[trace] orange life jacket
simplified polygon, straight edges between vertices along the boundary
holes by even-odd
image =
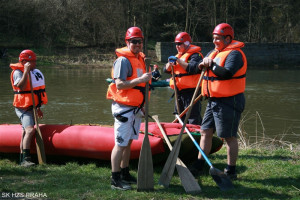
[[[200,74],[189,75],[187,71],[184,69],[178,64],[177,64],[174,66],[174,70],[176,85],[178,89],[179,90],[191,88],[196,88],[198,82],[200,77]],[[201,47],[193,45],[190,45],[188,51],[183,54],[177,54],[176,57],[185,61],[186,62],[188,62],[189,57],[194,54],[197,53],[203,58],[203,56],[200,51],[201,51]],[[174,83],[173,78],[171,78],[169,83],[171,88],[174,89]]]
[[[246,80],[247,60],[245,55],[240,48],[244,47],[244,43],[239,41],[233,40],[226,48],[220,51],[215,50],[207,57],[214,59],[215,63],[222,67],[224,67],[227,56],[234,50],[238,51],[242,54],[244,65],[229,79],[225,80],[216,76],[210,69],[205,72],[202,84],[202,95],[209,97],[226,97],[233,96],[237,94],[242,93],[245,91]]]
[[[145,100],[144,97],[146,83],[141,83],[134,87],[129,89],[126,89],[118,90],[114,81],[109,85],[106,98],[111,99],[116,102],[122,104],[130,106],[141,107],[143,106]],[[123,47],[123,48],[116,49],[116,54],[119,58],[121,56],[126,57],[129,61],[131,65],[132,69],[132,75],[125,80],[132,80],[141,76],[146,72],[145,61],[144,63],[145,56],[141,51],[138,56],[137,58],[127,47]],[[113,67],[112,70],[112,79],[114,79],[113,74]]]
[[[19,70],[23,72],[24,72],[24,67],[21,63],[18,63],[14,64],[10,64],[10,66],[13,70],[11,73],[11,82],[14,93],[14,97],[13,106],[20,108],[27,108],[34,105],[33,104],[31,92],[30,80],[28,78],[25,88],[22,90],[18,87],[14,85],[13,75],[15,71],[15,70]],[[37,107],[39,107],[43,104],[47,104],[48,101],[46,92],[45,91],[45,84],[44,77],[40,70],[36,69],[34,69],[34,70],[30,72],[31,77],[35,103]]]

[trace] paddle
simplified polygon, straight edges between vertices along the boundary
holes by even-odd
[[[164,185],[162,186],[168,187],[171,179],[173,175],[175,168],[176,161],[178,157],[179,152],[181,145],[181,141],[182,135],[188,119],[190,117],[191,111],[192,106],[200,87],[201,82],[203,78],[206,68],[203,68],[201,74],[191,101],[190,106],[187,112],[183,126],[179,135],[175,142],[175,143],[172,150],[169,155],[165,164],[159,180],[159,184]]]
[[[187,133],[202,155],[210,167],[209,173],[220,188],[220,189],[224,191],[229,190],[234,188],[234,187],[230,179],[221,171],[213,166],[205,154],[193,137],[190,132],[186,127],[185,129]],[[178,119],[179,123],[183,125],[183,123],[180,117],[176,114],[176,118]]]
[[[198,183],[192,174],[183,162],[178,158],[177,159],[176,164],[176,168],[178,173],[181,180],[181,182],[184,188],[187,193],[193,193],[193,194],[202,192],[201,191],[201,189]],[[171,152],[172,149],[172,146],[163,128],[160,123],[157,115],[153,115],[152,118],[153,119],[155,120],[164,138]]]
[[[174,85],[175,99],[175,103],[177,111],[177,113],[181,113],[180,112],[178,101],[178,93],[177,89],[175,76],[174,71],[174,67],[172,64],[171,69],[172,77]]]
[[[38,120],[37,112],[35,102],[34,96],[32,82],[31,73],[30,71],[29,77],[31,92],[32,99],[33,105],[34,119],[35,121],[37,134],[35,134],[36,136],[36,147],[38,159],[39,164],[45,164],[46,162],[46,158],[44,146],[42,135],[42,134],[39,127]]]
[[[184,114],[185,115],[191,105],[190,105],[181,113],[180,113],[179,117],[181,118]],[[201,94],[194,100],[193,105],[199,100],[201,99],[202,95]],[[173,122],[172,120],[172,123],[177,123],[178,119],[176,117]]]
[[[149,98],[148,100],[149,92],[149,84],[147,81],[145,91],[145,133],[144,138],[141,149],[140,154],[138,166],[137,187],[137,191],[150,191],[154,190],[154,185],[153,166],[152,155],[148,134],[148,112]],[[146,58],[145,60],[146,70],[148,73],[149,71],[150,59]]]

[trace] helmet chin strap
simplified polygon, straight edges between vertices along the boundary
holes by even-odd
[[[189,41],[185,41],[184,43],[185,47],[184,45],[184,50],[181,52],[179,53],[183,54],[189,49],[190,43]]]

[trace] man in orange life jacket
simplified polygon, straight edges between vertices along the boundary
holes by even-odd
[[[171,79],[170,82],[170,87],[175,90],[175,83],[177,88],[178,96],[178,100],[177,98],[178,106],[178,111],[175,104],[175,112],[179,114],[183,111],[189,106],[191,101],[200,76],[201,72],[198,67],[198,63],[202,61],[203,57],[201,53],[201,47],[197,46],[191,44],[191,38],[189,34],[185,32],[181,32],[175,37],[175,41],[176,47],[178,54],[175,56],[170,56],[169,61],[165,66],[163,70],[164,72],[169,74],[172,73],[172,66],[174,69],[175,80]],[[188,120],[188,124],[193,124],[200,125],[202,120],[201,115],[201,101],[197,101],[192,108],[191,114]],[[183,122],[185,117],[183,116]]]
[[[147,72],[144,60],[146,56],[142,53],[143,47],[143,41],[144,37],[140,28],[136,27],[132,27],[127,30],[125,37],[126,47],[116,49],[116,54],[118,57],[114,63],[112,73],[113,82],[109,85],[107,93],[107,99],[113,100],[112,105],[112,113],[115,120],[114,124],[115,144],[111,154],[112,175],[111,184],[111,189],[126,190],[131,189],[130,183],[136,183],[136,178],[132,176],[129,172],[130,149],[133,139],[138,140],[140,126],[143,115],[142,107],[143,107],[145,100],[145,84],[151,80],[151,71]]]
[[[215,49],[208,53],[208,54],[199,65],[199,68],[207,67],[202,84],[202,95],[208,98],[207,108],[206,109],[201,126],[201,134],[200,145],[206,154],[209,154],[212,144],[212,139],[214,131],[216,131],[219,137],[224,138],[226,142],[227,152],[227,166],[224,170],[224,173],[233,180],[237,178],[236,167],[236,163],[238,156],[238,149],[237,132],[240,118],[245,106],[245,100],[244,93],[246,80],[247,60],[245,55],[241,49],[244,45],[244,43],[234,40],[234,32],[232,27],[226,23],[221,23],[214,28],[213,35],[213,42],[215,46]],[[199,153],[197,161],[191,166],[191,171],[195,176],[202,169],[204,162],[202,155]]]
[[[45,81],[44,76],[40,70],[36,69],[36,56],[34,52],[30,50],[25,50],[20,53],[19,58],[19,63],[14,64],[10,64],[10,66],[13,70],[11,74],[11,82],[14,92],[14,99],[13,104],[15,108],[15,111],[21,122],[22,123],[23,131],[22,137],[20,145],[21,152],[20,161],[21,166],[28,167],[33,165],[36,163],[31,162],[30,149],[32,138],[35,133],[34,125],[33,102],[31,91],[31,86],[29,76],[31,76],[32,84],[37,112],[39,118],[43,118],[43,113],[40,108],[42,105],[47,103],[47,96],[45,90]]]

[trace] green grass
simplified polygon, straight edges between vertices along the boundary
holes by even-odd
[[[135,184],[132,191],[116,191],[110,189],[110,177],[111,173],[110,164],[111,163],[97,160],[67,159],[58,161],[55,157],[48,157],[48,164],[29,168],[23,168],[18,165],[18,156],[9,154],[0,154],[0,200],[5,194],[38,195],[45,195],[48,197],[39,199],[146,199],[300,199],[300,153],[282,149],[275,150],[249,149],[240,151],[238,163],[238,170],[239,176],[237,181],[234,181],[235,189],[230,191],[224,192],[221,191],[208,173],[208,166],[205,170],[205,174],[200,177],[198,181],[202,189],[201,194],[194,195],[186,194],[180,183],[180,180],[176,172],[171,181],[170,187],[166,189],[157,184],[164,163],[154,166],[154,175],[155,187],[153,192],[137,192]],[[217,169],[223,170],[226,162],[226,152],[224,148],[216,154],[210,155],[210,160]],[[137,160],[131,163],[132,174],[137,176]]]

